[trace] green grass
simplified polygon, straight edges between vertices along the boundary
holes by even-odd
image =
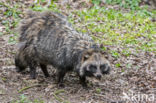
[[[8,43],[13,44],[17,43],[18,34],[15,32],[15,28],[16,28],[18,24],[21,19],[20,15],[24,14],[23,13],[23,11],[21,11],[21,8],[23,8],[20,4],[16,3],[15,5],[9,4],[9,1],[8,3],[4,2],[1,2],[0,0],[0,6],[4,7],[2,8],[7,8],[5,12],[3,12],[4,17],[3,19],[5,20],[2,20],[1,24],[5,26],[5,30],[4,33],[0,33],[0,36],[5,35],[9,35],[9,38]],[[47,6],[43,6],[38,3],[36,4],[33,5],[35,6],[28,8],[33,10],[36,11],[41,11],[50,10],[56,12],[60,12],[56,4],[52,2],[47,8]],[[45,2],[45,0],[39,0],[40,3]],[[10,6],[11,5],[13,6]]]
[[[132,47],[137,50],[152,51],[156,51],[156,40],[155,36],[156,32],[156,22],[153,22],[149,19],[152,17],[156,17],[156,11],[154,11],[150,12],[145,9],[141,10],[136,11],[138,12],[130,11],[132,12],[123,13],[122,11],[118,11],[113,9],[107,9],[103,7],[100,7],[96,6],[90,9],[84,9],[80,11],[76,11],[71,14],[69,18],[70,22],[74,24],[78,31],[85,32],[83,33],[89,32],[92,36],[95,41],[101,43],[105,45],[109,45],[116,46],[124,47],[123,53],[127,56],[132,52],[128,49]],[[115,57],[119,57],[118,53],[113,52],[112,55]]]
[[[103,7],[97,6],[100,4],[101,0],[95,1],[97,0],[92,0],[92,3],[96,4],[94,7],[80,10],[76,10],[72,12],[69,15],[69,21],[74,25],[77,30],[82,32],[85,33],[89,33],[96,42],[106,45],[112,46],[116,46],[124,48],[121,52],[123,55],[128,56],[132,53],[130,49],[132,48],[139,51],[140,50],[154,52],[156,52],[156,36],[155,38],[156,30],[156,22],[152,22],[150,19],[156,17],[156,10],[148,11],[148,7],[143,7],[136,10],[131,10],[128,12],[119,11],[112,9],[108,9]],[[13,32],[14,31],[10,28],[15,28],[17,25],[20,18],[19,16],[21,13],[20,9],[18,4],[11,7],[7,4],[0,2],[0,6],[1,5],[8,8],[9,9],[5,12],[3,14],[8,17],[13,17],[13,21],[9,22],[8,20],[3,20],[2,23],[6,27],[5,30],[8,34],[14,34],[10,36],[9,42],[14,43],[15,43],[17,36],[17,34]],[[38,3],[31,7],[29,8],[35,11],[42,11],[49,10],[62,13],[61,12],[61,11],[57,5],[53,2],[48,6],[43,6]],[[120,4],[122,0],[106,0],[107,4],[111,3]],[[120,57],[120,53],[119,53],[115,50],[111,51],[112,55],[116,58]],[[45,2],[45,0],[39,0],[39,2]],[[131,5],[136,4],[138,4],[133,1]],[[106,50],[105,46],[103,49]],[[139,0],[136,1],[139,2]],[[69,9],[68,6],[67,9]]]
[[[51,5],[47,7],[48,6],[42,6],[38,4],[34,4],[36,5],[33,7],[31,7],[29,8],[35,11],[41,11],[50,10],[56,12],[60,12],[60,10],[59,10],[57,5],[54,3],[51,4]]]
[[[140,0],[105,0],[106,3],[111,5],[115,5],[115,4],[120,6],[121,7],[133,10],[135,10],[139,9],[139,3],[142,1]]]
[[[17,35],[14,31],[13,28],[15,28],[18,23],[18,22],[20,19],[19,15],[23,13],[20,11],[20,6],[18,4],[11,6],[9,4],[2,2],[0,2],[0,6],[4,7],[2,8],[7,8],[5,12],[3,12],[4,18],[3,19],[5,20],[2,20],[1,24],[5,26],[5,32],[1,35],[9,34],[10,35],[9,40],[8,42],[12,44],[16,43]]]
[[[38,0],[36,1],[38,2],[33,4],[35,5],[29,8],[35,11],[41,11],[50,10],[56,12],[60,12],[59,8],[58,10],[59,7],[53,2],[58,0],[51,0],[49,5],[48,2],[45,0]],[[48,4],[46,5],[42,5],[42,3]]]

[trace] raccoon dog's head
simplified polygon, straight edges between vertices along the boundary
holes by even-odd
[[[111,68],[110,65],[109,61],[108,61],[104,52],[100,50],[90,49],[86,51],[85,51],[82,56],[81,61],[81,65],[79,65],[79,75],[81,76],[85,76],[94,77],[98,79],[102,79],[101,78],[103,74],[107,74],[109,73]]]

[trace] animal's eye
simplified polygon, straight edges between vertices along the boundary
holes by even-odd
[[[91,70],[89,71],[96,72],[97,68],[95,65],[90,65],[89,69]]]
[[[106,68],[106,64],[104,64],[100,66],[100,69],[103,70]]]

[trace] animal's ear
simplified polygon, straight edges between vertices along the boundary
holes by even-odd
[[[86,51],[85,51],[83,55],[83,59],[82,57],[83,61],[86,61],[88,59],[90,59],[88,58],[92,55],[92,51],[90,50]]]
[[[20,42],[16,45],[17,49],[21,49],[25,48],[26,44],[26,41],[22,42]]]
[[[83,58],[84,62],[85,61],[91,56],[89,54],[85,54]]]
[[[107,59],[109,58],[109,56],[107,52],[102,50],[101,51],[100,53]]]

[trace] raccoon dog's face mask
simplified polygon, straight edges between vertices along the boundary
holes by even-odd
[[[79,74],[80,72],[80,76],[85,76],[94,77],[98,79],[101,79],[102,75],[107,74],[109,73],[111,68],[110,65],[109,61],[107,59],[105,54],[100,50],[89,50],[87,51],[83,54],[81,64]]]

